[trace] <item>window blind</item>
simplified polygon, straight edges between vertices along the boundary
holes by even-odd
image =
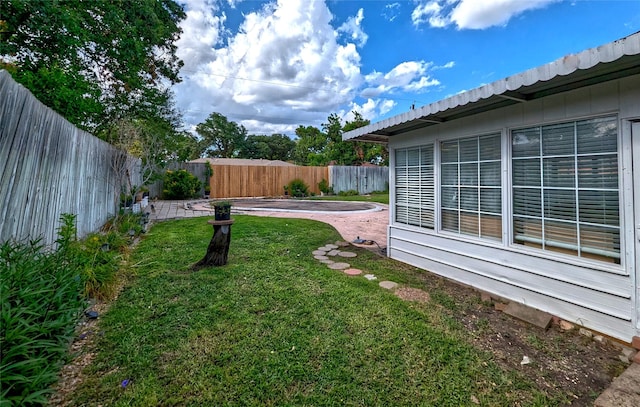
[[[606,117],[524,129],[513,131],[511,136],[512,148],[513,224],[514,243],[585,257],[620,263],[620,238],[617,121],[616,117]]]
[[[495,240],[500,240],[502,236],[501,215],[502,211],[501,190],[501,134],[491,134],[491,135],[458,139],[440,143],[441,153],[440,171],[441,175],[441,206],[440,210],[443,230]]]
[[[421,146],[412,148],[395,150],[395,222],[413,225],[425,228],[434,229],[434,189],[433,146]]]

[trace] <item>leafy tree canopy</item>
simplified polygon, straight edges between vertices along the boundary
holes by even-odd
[[[17,81],[25,85],[40,100],[80,127],[93,132],[104,128],[107,123],[137,115],[139,110],[148,110],[164,101],[162,87],[164,83],[175,83],[179,81],[178,72],[183,63],[177,58],[175,42],[181,32],[178,24],[185,16],[182,6],[172,0],[137,0],[135,4],[124,0],[1,0],[0,5],[0,62],[0,66],[9,70]]]
[[[271,136],[263,135],[249,135],[241,149],[238,156],[240,158],[263,159],[287,161],[292,159],[293,151],[296,145],[294,141],[287,136],[282,134],[272,134]]]
[[[297,165],[325,165],[325,152],[328,142],[327,135],[319,130],[318,128],[311,126],[299,126],[295,132],[297,136],[296,146],[294,150],[294,159]]]
[[[204,151],[207,156],[211,157],[230,158],[237,157],[244,145],[247,138],[247,132],[245,127],[236,123],[237,122],[230,121],[222,114],[214,112],[210,114],[206,120],[196,126],[196,131],[202,138],[201,144],[204,146]]]
[[[369,120],[365,120],[359,112],[353,111],[354,119],[343,124],[337,114],[331,114],[322,126],[322,131],[312,126],[305,127],[301,126],[296,129],[297,141],[294,156],[296,163],[302,165],[361,165],[366,162],[382,165],[388,165],[388,153],[385,146],[359,142],[347,141],[342,140],[342,133],[370,124]]]

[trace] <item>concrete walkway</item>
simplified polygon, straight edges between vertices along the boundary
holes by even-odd
[[[192,217],[213,216],[213,207],[210,211],[202,210],[197,210],[193,209],[193,205],[187,201],[154,201],[144,210],[150,212],[150,221],[158,221],[172,219],[190,218]],[[192,205],[190,209],[188,205]]]

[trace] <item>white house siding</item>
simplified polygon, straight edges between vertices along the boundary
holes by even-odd
[[[633,201],[633,193],[625,185],[631,185],[630,120],[640,118],[640,74],[627,78],[608,82],[472,116],[389,138],[389,146],[391,151],[390,180],[391,191],[395,191],[395,149],[432,144],[445,140],[501,132],[503,142],[502,176],[503,228],[503,242],[491,242],[461,235],[424,229],[394,222],[394,206],[392,201],[388,244],[390,257],[515,301],[549,312],[562,318],[626,341],[637,334],[636,290],[637,286],[634,267],[635,254],[633,206],[625,204]],[[511,210],[509,134],[511,129],[588,118],[603,115],[618,117],[618,146],[620,199],[622,210],[620,214],[622,265],[610,264],[511,244]]]

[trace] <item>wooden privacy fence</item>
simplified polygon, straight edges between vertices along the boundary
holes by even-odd
[[[388,191],[389,173],[388,167],[351,166],[330,166],[328,180],[335,193],[351,190],[355,190],[362,194],[366,194],[375,191]]]
[[[309,188],[309,192],[320,193],[318,185],[323,178],[328,180],[328,167],[279,166],[248,166],[226,165],[213,165],[213,174],[210,180],[211,198],[259,197],[270,196],[282,196],[284,192],[284,186],[294,179],[302,179]]]
[[[284,188],[292,179],[300,178],[309,186],[309,191],[317,194],[321,193],[318,187],[319,182],[324,179],[332,186],[335,193],[351,190],[355,190],[362,194],[388,190],[389,167],[360,167],[340,166],[318,167],[290,166],[264,166],[228,165],[212,164],[213,174],[210,180],[211,198],[264,197],[283,196]],[[202,181],[206,180],[204,163],[170,163],[167,168],[172,170],[185,169]],[[162,180],[149,187],[151,196],[162,197]]]
[[[16,83],[6,71],[0,72],[0,241],[42,238],[42,244],[50,245],[55,242],[61,213],[77,214],[77,226],[79,238],[97,230],[118,211],[122,169],[114,169],[114,163],[125,161],[132,184],[141,185],[139,161],[126,155],[109,144],[79,129],[40,102],[24,87]]]

